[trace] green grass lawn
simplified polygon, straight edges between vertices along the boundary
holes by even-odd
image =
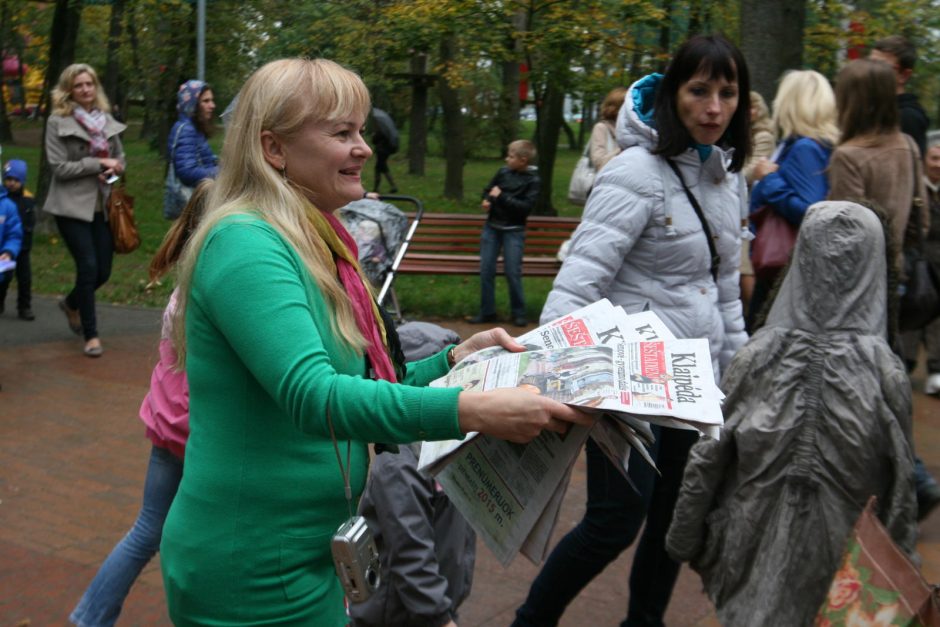
[[[159,246],[169,224],[162,216],[163,181],[165,174],[164,161],[139,138],[139,125],[132,120],[123,138],[128,164],[125,180],[129,193],[135,197],[135,213],[142,240],[142,246],[132,254],[116,255],[111,280],[98,291],[98,297],[105,302],[143,306],[163,307],[172,288],[173,278],[169,277],[160,285],[148,288],[147,269],[151,257]],[[445,163],[441,157],[432,155],[426,160],[426,175],[421,177],[408,174],[406,156],[402,153],[393,156],[390,165],[400,193],[418,197],[429,212],[479,212],[479,198],[482,190],[503,162],[497,158],[467,160],[464,172],[464,200],[456,201],[442,197]],[[431,276],[397,276],[394,285],[406,319],[452,318],[475,314],[479,304],[479,281],[477,277]],[[34,292],[41,294],[64,294],[70,289],[74,279],[74,264],[52,222],[48,221],[49,228],[36,234],[32,255]],[[28,189],[35,190],[38,170],[41,123],[16,120],[14,124],[14,143],[3,146],[2,159],[20,158],[29,165]],[[553,191],[556,206],[561,215],[578,216],[581,210],[565,201],[569,178],[579,154],[562,146],[558,154]],[[551,286],[550,278],[524,278],[528,318],[536,320]],[[502,316],[509,318],[508,296],[505,280],[497,280],[497,307]],[[374,180],[371,162],[366,169],[364,184],[370,189]],[[221,147],[221,132],[212,142],[218,154]],[[431,141],[431,152],[440,154]],[[411,210],[410,206],[402,205],[402,209]]]

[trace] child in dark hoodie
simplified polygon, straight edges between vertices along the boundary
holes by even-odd
[[[14,159],[7,162],[3,169],[3,185],[6,197],[16,205],[19,220],[21,224],[22,238],[19,253],[16,257],[15,277],[17,282],[17,305],[18,317],[23,320],[31,321],[36,318],[31,308],[31,272],[30,255],[35,219],[33,194],[25,188],[27,165],[24,160]],[[0,312],[4,311],[4,304],[8,288],[11,282],[10,277],[5,280],[0,280]]]
[[[513,324],[523,326],[527,323],[522,283],[522,261],[524,245],[526,219],[533,208],[539,194],[540,180],[532,163],[537,157],[535,145],[527,140],[517,140],[509,144],[506,165],[499,170],[484,190],[481,206],[488,215],[481,239],[481,266],[480,270],[481,290],[481,304],[479,314],[469,320],[474,323],[496,322],[495,291],[495,280],[497,260],[502,248],[506,277],[509,285],[510,305]]]

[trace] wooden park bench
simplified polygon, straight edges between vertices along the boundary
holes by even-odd
[[[406,253],[397,270],[398,274],[438,274],[475,275],[479,273],[480,258],[479,254],[481,233],[486,220],[486,214],[450,214],[425,212],[422,217],[412,237]],[[537,216],[530,216],[527,221],[522,270],[523,276],[554,276],[560,268],[561,264],[556,257],[559,247],[572,233],[580,222],[580,218]],[[497,265],[497,274],[504,273],[503,261],[501,256]],[[414,214],[410,214],[408,218],[414,220]]]

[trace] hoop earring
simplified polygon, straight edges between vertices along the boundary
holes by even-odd
[[[279,171],[281,176],[284,181],[289,181],[287,173],[286,162],[284,164],[283,162]]]

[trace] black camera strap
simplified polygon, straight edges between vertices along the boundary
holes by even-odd
[[[343,478],[345,494],[350,518],[353,518],[352,494],[350,482],[351,466],[351,440],[347,440],[347,454],[346,467],[344,469],[332,421],[331,414],[327,406],[327,419],[331,437],[340,470]]]
[[[682,175],[677,165],[670,159],[665,159],[678,178],[683,188],[688,199],[701,223],[702,228],[707,240],[711,261],[710,271],[716,283],[721,259],[717,251],[715,243],[715,238],[712,233],[703,211],[695,196],[686,184]]]

